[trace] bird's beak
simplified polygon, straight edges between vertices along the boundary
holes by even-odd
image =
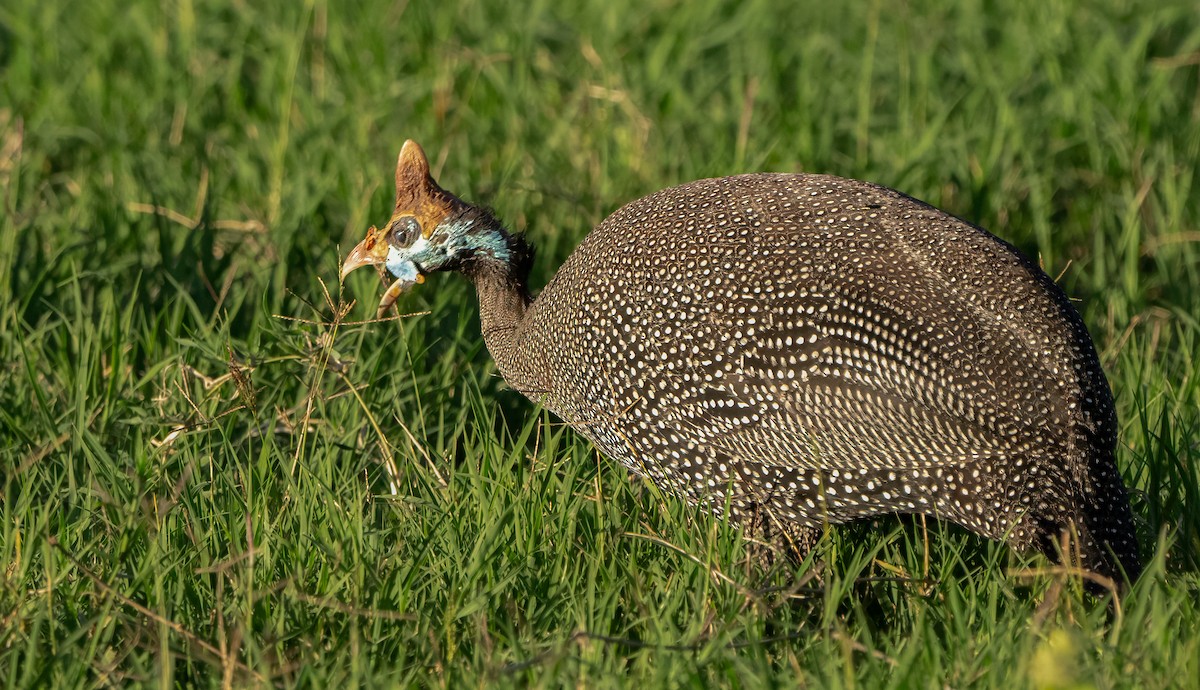
[[[381,265],[385,263],[387,256],[387,243],[375,227],[371,226],[368,230],[366,237],[352,249],[342,266],[340,277],[340,281],[344,282],[348,274],[361,267],[371,265]]]

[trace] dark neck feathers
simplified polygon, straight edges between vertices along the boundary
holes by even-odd
[[[520,328],[532,299],[527,285],[534,254],[532,246],[519,234],[513,234],[506,230],[488,209],[472,209],[478,213],[475,220],[489,236],[499,252],[478,251],[461,266],[460,270],[475,286],[479,301],[482,335],[503,376],[514,369]]]

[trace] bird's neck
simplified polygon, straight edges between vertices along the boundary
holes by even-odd
[[[520,367],[517,361],[520,329],[531,301],[528,285],[531,251],[521,237],[509,235],[502,227],[496,230],[510,249],[507,260],[499,260],[492,256],[479,256],[465,272],[475,286],[479,302],[482,334],[487,347],[497,364],[501,373],[511,385],[517,385],[512,376]]]

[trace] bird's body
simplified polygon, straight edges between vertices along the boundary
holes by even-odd
[[[1075,529],[1082,565],[1113,577],[1140,569],[1128,501],[1114,462],[1116,422],[1108,386],[1081,318],[1051,279],[1007,244],[976,227],[885,187],[821,175],[759,174],[704,180],[658,192],[619,209],[591,233],[532,302],[526,287],[528,248],[491,217],[432,186],[427,196],[464,206],[420,240],[391,254],[393,274],[405,273],[409,261],[423,274],[440,256],[416,245],[446,246],[438,237],[470,237],[473,249],[444,265],[467,275],[477,286],[485,341],[507,383],[564,419],[609,456],[668,490],[740,522],[764,518],[802,545],[820,524],[888,513],[919,513],[950,520],[987,537],[1051,552],[1062,530]],[[399,169],[397,217],[403,217]]]

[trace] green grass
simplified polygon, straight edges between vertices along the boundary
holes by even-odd
[[[590,3],[406,2],[78,2],[10,0],[0,5],[0,616],[0,683],[9,688],[147,685],[462,686],[1173,687],[1200,679],[1200,189],[1200,19],[1191,0],[822,2],[604,0]],[[456,276],[437,276],[400,302],[405,312],[429,312],[394,323],[334,326],[320,280],[335,291],[338,256],[390,211],[391,165],[405,137],[423,142],[445,187],[489,205],[539,245],[534,282],[543,283],[589,228],[620,204],[677,182],[750,170],[809,170],[880,181],[983,225],[1035,256],[1077,298],[1114,386],[1121,422],[1120,468],[1130,486],[1149,567],[1114,619],[1073,581],[1012,574],[1048,565],[940,524],[885,519],[832,531],[802,568],[753,569],[737,532],[630,477],[503,384],[481,344],[470,286]],[[344,295],[362,300],[346,320],[370,318],[379,286],[363,272]],[[399,468],[392,496],[385,461]]]

